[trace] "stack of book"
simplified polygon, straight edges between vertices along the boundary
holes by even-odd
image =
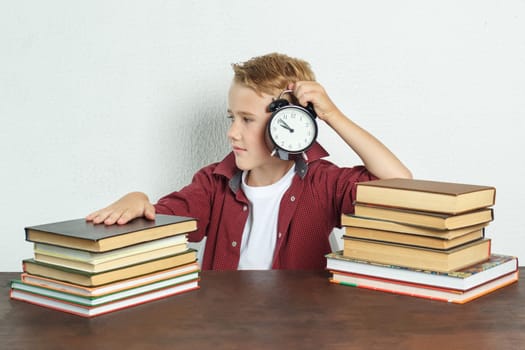
[[[199,288],[199,267],[196,256],[196,251],[188,248],[187,233],[197,229],[196,219],[185,217],[161,215],[157,214],[154,222],[143,218],[136,219],[125,225],[98,225],[79,219],[29,227],[25,228],[26,240],[34,243],[34,258],[23,260],[23,272],[19,279],[11,282],[10,298],[86,317],[92,317]]]
[[[331,272],[331,282],[384,291],[460,303],[464,303],[514,282],[518,279],[518,262],[516,257],[491,253],[491,240],[485,237],[485,229],[493,219],[493,207],[495,200],[495,187],[421,180],[401,179],[390,179],[358,183],[354,215],[343,215],[342,224],[346,229],[343,237],[344,251],[327,254],[327,267]]]

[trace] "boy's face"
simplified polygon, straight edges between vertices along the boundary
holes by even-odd
[[[232,146],[235,157],[237,167],[242,170],[251,170],[269,165],[278,159],[271,156],[270,151],[265,141],[266,125],[271,114],[267,111],[267,107],[272,101],[272,96],[265,94],[259,95],[253,90],[240,84],[233,82],[229,90],[228,103],[228,113],[231,120],[231,125],[227,134],[229,140]]]

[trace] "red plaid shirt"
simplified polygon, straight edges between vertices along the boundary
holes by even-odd
[[[329,154],[317,143],[308,152],[308,165],[302,159],[296,160],[296,172],[291,185],[284,195],[280,205],[277,232],[277,238],[272,269],[325,269],[326,263],[325,254],[330,253],[329,235],[335,227],[340,227],[340,220],[342,213],[353,213],[353,202],[355,198],[355,183],[376,179],[365,167],[341,168],[321,158]],[[193,217],[198,219],[198,230],[189,234],[188,239],[197,242],[207,237],[201,269],[229,270],[238,268],[243,230],[248,217],[249,203],[240,186],[242,173],[235,165],[234,154],[230,153],[223,161],[205,167],[196,173],[189,185],[160,199],[155,206],[157,213]]]

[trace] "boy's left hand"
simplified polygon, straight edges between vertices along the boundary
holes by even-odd
[[[328,96],[324,88],[318,83],[314,81],[300,81],[298,82],[289,84],[287,89],[293,90],[294,95],[302,106],[306,106],[310,102],[312,103],[317,114],[320,119],[326,122],[328,122],[331,118],[341,114],[341,113],[337,107]]]

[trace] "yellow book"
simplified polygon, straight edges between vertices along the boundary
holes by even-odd
[[[454,238],[452,239],[448,239],[440,237],[435,237],[419,235],[401,233],[357,227],[346,227],[344,238],[355,238],[373,240],[383,242],[388,242],[423,247],[445,250],[480,239],[484,237],[484,229],[479,229],[475,230]]]
[[[493,208],[485,208],[459,214],[447,214],[386,207],[356,203],[354,207],[356,216],[394,222],[403,224],[436,229],[439,230],[452,230],[480,224],[485,224],[493,220]]]
[[[495,188],[491,186],[475,185],[456,183],[411,179],[384,179],[365,182],[357,183],[357,190],[356,201],[363,203],[417,210],[452,214],[456,214],[465,212],[494,205],[496,192]]]
[[[400,244],[380,242],[369,240],[344,237],[344,248],[343,255],[349,258],[368,261],[384,264],[389,264],[412,268],[439,271],[446,272],[460,269],[480,262],[489,259],[491,250],[491,240],[486,238],[469,243],[447,250],[443,250],[410,246]]]
[[[92,273],[84,271],[41,262],[31,259],[23,260],[23,268],[24,272],[34,275],[40,276],[89,287],[102,285],[144,275],[158,271],[169,269],[178,266],[191,263],[196,261],[196,251],[188,248],[185,252],[153,260],[146,261],[138,264],[96,273]]]

